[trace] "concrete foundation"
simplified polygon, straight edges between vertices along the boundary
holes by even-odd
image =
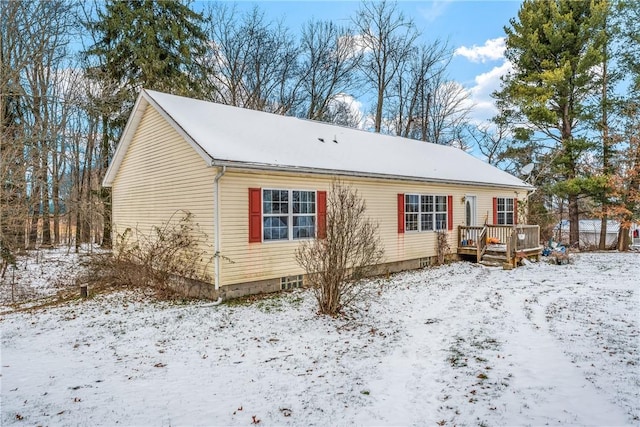
[[[216,292],[213,284],[203,282],[184,278],[173,278],[171,285],[172,289],[185,297],[194,298],[216,300],[219,296],[224,300],[232,299],[250,295],[278,292],[284,289],[291,289],[290,283],[300,276],[289,276],[291,277],[269,279],[223,286]],[[373,276],[384,276],[402,271],[413,270],[438,264],[436,256],[380,264],[373,269]],[[446,258],[450,261],[458,260],[457,254],[452,254]],[[302,282],[304,283],[304,275],[302,275]]]

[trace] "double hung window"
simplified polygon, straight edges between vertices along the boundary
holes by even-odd
[[[316,191],[269,189],[262,189],[262,203],[263,241],[290,240],[313,238],[316,234]]]
[[[496,210],[497,225],[514,225],[514,198],[503,198],[497,197]]]
[[[426,231],[447,230],[447,196],[409,194],[405,194],[405,231]]]

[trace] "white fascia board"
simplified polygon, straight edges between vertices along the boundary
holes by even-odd
[[[140,93],[118,144],[111,162],[101,184],[105,187],[111,187],[121,164],[143,116],[147,106],[151,105],[192,147],[203,159],[210,167],[213,162],[213,158],[198,144],[193,139],[144,89]]]
[[[153,98],[152,96],[148,94],[145,90],[144,92],[149,102],[170,125],[186,140],[197,153],[201,156],[208,166],[213,166],[214,158],[210,155],[175,121],[171,115],[164,110]]]
[[[111,187],[130,144],[134,134],[137,129],[146,108],[148,101],[144,95],[144,89],[138,97],[117,146],[112,159],[102,181],[102,186],[107,187]]]
[[[392,175],[335,170],[288,166],[241,162],[235,161],[214,160],[211,166],[226,166],[237,170],[266,171],[296,173],[304,173],[335,176],[378,179],[398,181],[419,182],[437,184],[457,185],[471,187],[497,188],[506,189],[523,190],[528,192],[532,191],[536,188],[532,186],[517,186],[505,184],[493,183],[486,183],[452,180],[444,180],[411,176]]]

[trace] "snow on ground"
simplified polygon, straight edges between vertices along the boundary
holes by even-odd
[[[51,249],[39,249],[35,251],[30,251],[28,255],[19,255],[15,265],[7,268],[5,275],[0,282],[0,311],[4,311],[3,305],[14,303],[19,304],[33,304],[71,289],[76,290],[78,285],[76,280],[83,272],[92,255],[105,252],[97,248],[84,245],[78,254],[72,248],[62,247]]]
[[[416,425],[640,425],[640,257],[636,254],[610,253],[582,253],[569,265],[533,264],[510,271],[463,263],[403,273],[370,282],[378,297],[345,318],[333,319],[316,315],[312,294],[301,290],[245,304],[227,304],[215,307],[202,302],[160,302],[125,290],[59,306],[2,314],[1,425],[255,425]]]

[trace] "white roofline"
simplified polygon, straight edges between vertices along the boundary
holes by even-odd
[[[517,186],[501,184],[474,182],[459,180],[450,180],[410,176],[366,173],[351,171],[323,169],[277,165],[218,160],[214,160],[211,166],[218,167],[224,166],[239,170],[243,169],[252,170],[266,170],[279,172],[298,173],[310,173],[314,174],[366,178],[390,180],[407,181],[430,183],[438,184],[459,185],[474,187],[503,188],[508,188],[527,191],[532,191],[536,188],[532,186]]]
[[[226,166],[238,169],[345,176],[377,179],[510,189],[529,192],[536,190],[533,186],[472,156],[457,149],[409,140],[403,138],[377,134],[315,121],[303,120],[177,96],[154,91],[142,90],[137,100],[103,181],[104,186],[111,187],[147,106],[151,105],[200,156],[208,166]],[[370,152],[377,152],[378,156],[366,155]]]
[[[213,159],[168,113],[167,113],[143,88],[140,93],[118,144],[112,160],[103,179],[102,185],[105,187],[111,187],[115,178],[115,176],[122,162],[147,106],[151,105],[192,147],[203,159],[209,167],[212,165]]]
[[[130,143],[142,117],[144,110],[148,104],[148,98],[144,96],[144,90],[142,90],[137,99],[120,139],[113,156],[101,184],[105,187],[111,187]]]
[[[152,97],[147,94],[146,90],[143,90],[148,99],[151,104],[160,114],[192,147],[201,156],[208,166],[211,166],[214,159],[180,126],[173,118],[170,114],[163,109]]]

